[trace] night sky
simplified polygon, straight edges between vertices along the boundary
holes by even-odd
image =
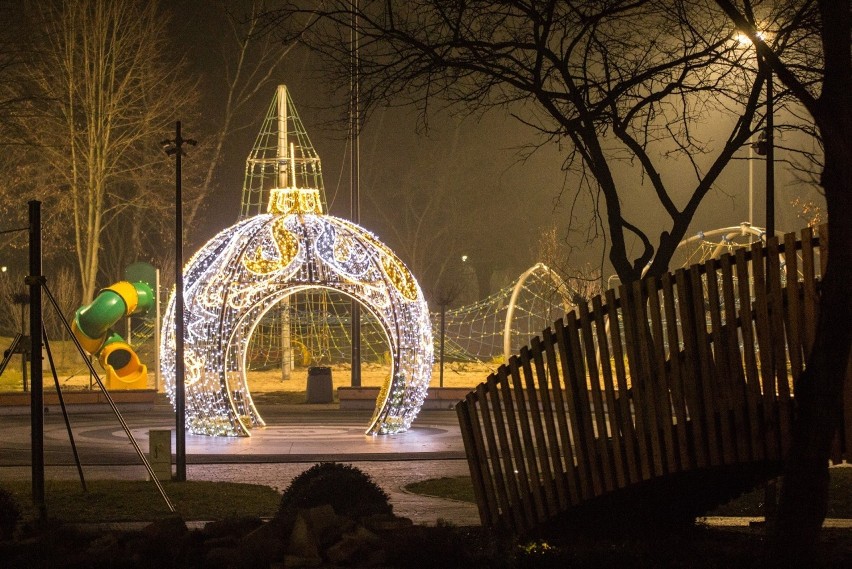
[[[460,116],[456,107],[442,108],[437,101],[427,118],[428,130],[415,108],[379,108],[364,126],[361,142],[361,223],[392,247],[406,263],[411,244],[407,229],[398,223],[400,208],[420,206],[428,196],[437,195],[442,213],[433,213],[428,223],[435,233],[451,234],[454,246],[434,246],[436,251],[468,254],[472,259],[491,264],[494,271],[512,279],[537,261],[538,235],[552,226],[572,246],[570,264],[577,267],[604,262],[603,276],[613,273],[603,254],[605,243],[601,238],[587,246],[592,201],[585,195],[574,204],[576,180],[560,170],[567,151],[553,143],[546,144],[524,161],[519,149],[538,140],[536,132],[509,116],[510,111],[524,113],[524,109],[495,109],[482,116]],[[286,84],[322,162],[330,214],[349,217],[349,171],[345,124],[340,121],[349,94],[323,78],[317,58],[302,47],[292,50],[268,87],[257,96],[239,120],[244,128],[227,139],[224,160],[206,204],[203,222],[191,232],[188,254],[238,218],[246,158],[277,84]],[[161,4],[170,15],[174,49],[185,59],[187,72],[195,79],[203,96],[201,125],[181,116],[185,136],[197,138],[201,146],[220,115],[224,97],[222,52],[227,30],[223,11],[207,0],[182,0]],[[701,206],[688,234],[737,225],[748,218],[748,164],[745,149],[731,162]],[[655,240],[670,225],[662,210],[650,209],[652,188],[626,160],[620,167],[619,177],[629,182],[631,190],[622,196],[624,211]],[[788,232],[805,226],[790,202],[797,195],[822,202],[815,188],[801,185],[789,173],[784,149],[776,151],[777,228]],[[764,161],[754,160],[754,224],[763,226]],[[663,173],[672,189],[688,170],[688,164],[672,162]],[[721,142],[727,126],[714,121],[704,136],[711,142]],[[778,133],[778,146],[803,144]],[[227,2],[228,7],[239,12],[242,2]],[[693,186],[691,180],[684,183],[684,199]],[[570,214],[573,210],[574,231],[569,233]]]

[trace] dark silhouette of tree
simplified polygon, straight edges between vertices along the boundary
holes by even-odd
[[[210,89],[225,102],[219,110],[206,109],[205,118],[208,125],[213,128],[205,145],[209,150],[204,153],[204,171],[193,177],[198,179],[199,192],[196,199],[187,204],[183,217],[189,226],[193,223],[201,212],[205,196],[209,195],[223,166],[227,141],[242,130],[256,127],[257,117],[251,116],[249,112],[257,99],[267,99],[281,81],[280,72],[285,59],[295,44],[282,46],[270,36],[257,33],[258,22],[257,15],[265,3],[260,0],[248,0],[242,3],[219,1],[211,3],[210,10],[215,13],[214,26],[223,32],[220,37],[221,60],[216,67],[216,74],[208,80],[217,84]]]
[[[533,147],[553,142],[566,149],[564,168],[575,176],[577,192],[586,192],[595,208],[593,219],[607,227],[610,261],[623,282],[635,281],[650,262],[649,274],[663,274],[699,206],[734,153],[745,144],[761,123],[763,75],[752,73],[756,59],[734,39],[733,29],[709,1],[650,1],[619,2],[549,1],[538,2],[489,0],[449,3],[438,0],[416,0],[404,2],[363,2],[363,9],[346,0],[321,3],[291,3],[263,14],[265,25],[287,42],[296,38],[325,57],[331,83],[348,86],[350,33],[354,28],[360,39],[360,90],[365,118],[379,105],[406,103],[419,106],[425,119],[435,106],[449,105],[475,114],[495,109],[510,114],[540,135]],[[698,126],[710,120],[729,126],[718,143],[699,137]],[[641,212],[623,208],[624,198],[639,193],[645,201]],[[624,163],[633,164],[635,176],[623,175]],[[682,167],[675,176],[663,173],[675,163]],[[785,45],[786,31],[779,32],[778,45]],[[638,255],[631,254],[632,243],[638,243]],[[662,229],[657,213],[666,217]]]
[[[824,155],[821,183],[825,195],[828,221],[829,247],[828,265],[820,286],[820,307],[815,339],[804,371],[795,385],[795,416],[790,459],[786,466],[772,551],[775,561],[792,566],[802,566],[812,559],[827,506],[829,477],[828,468],[831,444],[842,422],[844,384],[850,369],[850,344],[852,340],[852,295],[848,292],[852,279],[852,89],[852,3],[848,0],[799,1],[796,6],[798,20],[817,29],[821,41],[822,65],[815,69],[802,69],[795,60],[789,60],[758,36],[758,21],[749,0],[738,6],[729,0],[716,0],[736,26],[751,37],[761,55],[776,75],[800,101],[810,114],[821,136]],[[816,85],[809,85],[808,77],[815,71],[820,77]]]

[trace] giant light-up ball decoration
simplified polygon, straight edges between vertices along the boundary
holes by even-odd
[[[246,377],[246,360],[250,337],[265,313],[292,294],[308,289],[331,289],[355,299],[375,316],[385,333],[392,357],[391,375],[381,388],[367,434],[391,434],[406,431],[422,406],[431,376],[433,348],[428,306],[414,277],[393,252],[368,231],[346,220],[324,214],[319,188],[298,187],[296,148],[284,141],[278,150],[279,186],[271,190],[266,214],[255,215],[224,230],[203,246],[185,266],[185,380],[187,428],[198,435],[248,436],[251,428],[265,425],[252,400]],[[174,300],[172,296],[164,321],[160,361],[167,393],[174,404],[175,353]],[[286,92],[279,88],[279,99],[286,100]]]

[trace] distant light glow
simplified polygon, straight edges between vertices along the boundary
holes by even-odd
[[[737,32],[735,39],[739,44],[749,46],[753,44],[752,39],[746,34],[742,32]],[[758,31],[756,35],[761,40],[766,40],[765,35],[763,31]]]

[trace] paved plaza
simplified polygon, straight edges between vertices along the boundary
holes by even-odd
[[[474,525],[480,522],[475,505],[408,493],[403,488],[412,481],[469,474],[455,411],[423,411],[408,432],[396,435],[370,436],[363,434],[370,420],[370,411],[341,411],[334,405],[277,405],[259,409],[268,427],[254,430],[251,437],[233,438],[187,435],[187,477],[192,480],[211,480],[262,484],[283,490],[294,477],[317,462],[334,461],[355,465],[370,475],[390,495],[395,513],[422,524],[435,524],[439,518],[458,525]],[[110,411],[93,413],[91,408],[69,410],[74,439],[88,479],[146,479],[146,472],[116,417]],[[0,480],[27,479],[30,475],[30,418],[28,414],[0,414]],[[45,458],[47,479],[77,479],[77,474],[65,424],[58,409],[51,408],[45,417]],[[140,448],[147,453],[149,430],[174,429],[174,415],[169,405],[157,405],[151,410],[124,410],[122,415]]]

